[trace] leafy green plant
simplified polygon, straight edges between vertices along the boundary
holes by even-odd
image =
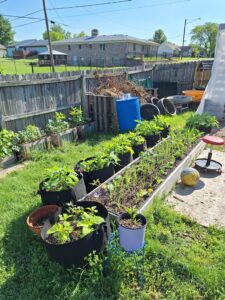
[[[59,112],[56,112],[53,120],[51,119],[49,119],[46,125],[46,132],[50,134],[58,133],[63,131],[69,128],[69,123],[66,121],[65,120],[66,116],[63,114]]]
[[[7,156],[8,155],[12,154],[13,151],[18,151],[19,149],[17,145],[16,144],[15,139],[16,135],[14,132],[4,129],[0,131],[0,160]]]
[[[19,144],[36,141],[37,140],[44,136],[44,132],[40,130],[37,126],[33,125],[29,125],[24,129],[26,130],[19,131],[16,135],[16,139]]]
[[[139,145],[144,143],[145,142],[145,138],[144,137],[140,135],[135,132],[131,132],[127,134],[127,137],[130,142],[131,146]]]
[[[59,215],[58,222],[51,227],[47,232],[48,235],[50,235],[50,241],[52,237],[55,243],[62,244],[67,243],[74,239],[76,240],[82,238],[90,233],[95,230],[96,226],[104,222],[104,218],[97,216],[98,210],[97,212],[96,206],[85,208],[77,206],[74,206],[70,204],[68,208],[66,213]]]
[[[84,114],[81,108],[82,107],[73,107],[70,112],[70,121],[76,126],[82,125],[90,121],[90,119],[85,118]]]
[[[43,187],[41,187],[47,191],[60,191],[67,190],[74,187],[79,181],[79,179],[76,172],[64,166],[63,168],[55,167],[49,170],[49,173],[46,180],[43,183]]]
[[[117,155],[122,154],[126,154],[124,153],[130,152],[132,155],[134,152],[131,146],[131,142],[129,139],[127,134],[120,134],[120,135],[114,138],[109,142],[106,145],[104,149],[106,153],[114,152]]]
[[[135,132],[140,135],[146,137],[144,136],[155,135],[161,134],[160,133],[164,128],[158,125],[153,121],[142,121],[138,123],[135,129]]]
[[[112,164],[114,165],[118,164],[119,160],[117,156],[114,152],[110,152],[109,154],[101,154],[97,155],[94,157],[87,160],[82,161],[79,163],[79,167],[81,171],[89,172],[94,170],[98,170],[109,166]]]
[[[188,118],[186,122],[186,127],[191,128],[195,128],[200,130],[201,131],[203,127],[208,128],[218,128],[219,124],[219,123],[215,116],[211,115],[207,113],[204,113],[200,115],[198,114],[193,115]]]
[[[129,215],[132,220],[135,220],[137,216],[136,207],[135,206],[133,207],[127,208],[126,211]]]
[[[154,116],[154,118],[153,122],[158,126],[164,129],[170,126],[170,123],[171,117],[166,116],[162,115],[158,115],[160,116]]]

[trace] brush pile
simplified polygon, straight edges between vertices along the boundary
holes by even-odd
[[[100,77],[96,76],[97,82],[97,87],[92,92],[96,95],[109,96],[118,98],[122,98],[123,94],[127,94],[128,93],[132,95],[130,96],[138,96],[140,103],[145,104],[151,97],[150,93],[146,91],[144,87],[138,85],[133,82],[128,80],[125,75],[120,75],[122,76],[108,76]]]

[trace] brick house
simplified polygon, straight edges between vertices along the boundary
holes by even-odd
[[[142,61],[144,57],[149,57],[156,56],[157,54],[159,44],[149,41],[125,35],[117,34],[119,35],[98,35],[98,30],[94,29],[93,28],[91,36],[88,37],[74,38],[53,42],[53,49],[68,54],[68,64],[72,65],[87,66],[99,66],[103,67],[135,65]]]

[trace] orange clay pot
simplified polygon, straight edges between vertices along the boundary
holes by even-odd
[[[27,224],[30,230],[35,233],[35,234],[40,235],[41,230],[43,226],[43,225],[38,226],[34,225],[37,224],[38,221],[44,218],[47,218],[53,215],[59,210],[59,206],[55,205],[45,205],[47,206],[43,206],[33,211],[27,218]]]

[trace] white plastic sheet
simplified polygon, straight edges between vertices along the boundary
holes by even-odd
[[[221,121],[225,116],[224,110],[225,106],[225,24],[220,24],[218,33],[217,38],[214,63],[213,64],[211,77],[205,90],[203,97],[199,106],[197,110],[197,114],[202,114],[203,112],[207,112],[211,114],[216,116]]]

